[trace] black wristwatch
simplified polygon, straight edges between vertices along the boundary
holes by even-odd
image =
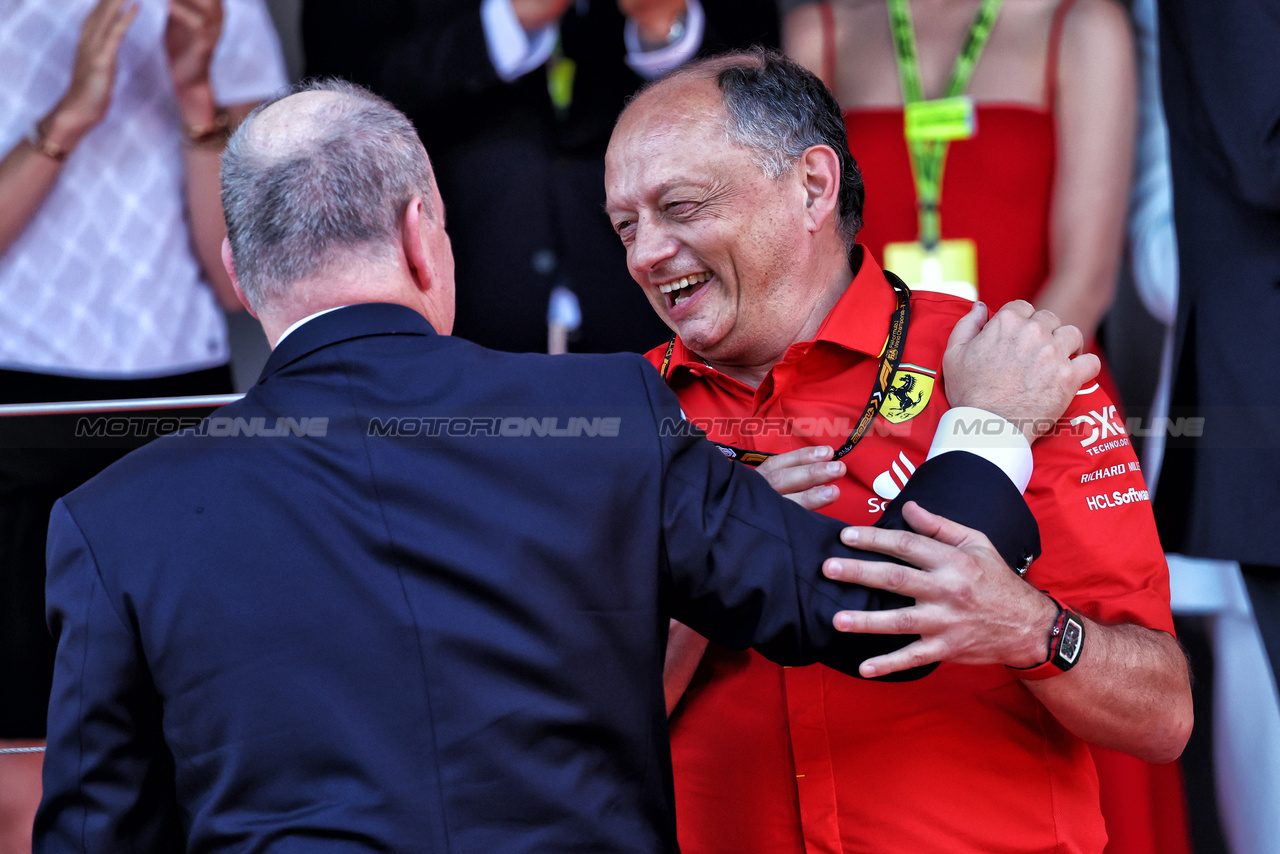
[[[1045,591],[1041,591],[1059,608],[1052,627],[1049,640],[1049,657],[1044,663],[1028,668],[1008,668],[1019,678],[1025,680],[1039,680],[1058,675],[1069,670],[1078,662],[1083,646],[1085,635],[1085,625],[1082,617],[1065,606]]]

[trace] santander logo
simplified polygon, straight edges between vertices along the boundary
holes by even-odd
[[[892,500],[898,495],[916,469],[904,452],[900,452],[897,459],[891,463],[890,469],[879,474],[872,483],[872,488],[877,495],[886,500]]]

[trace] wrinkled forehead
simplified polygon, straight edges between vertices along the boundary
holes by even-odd
[[[606,184],[610,192],[618,189],[619,182],[660,169],[664,171],[678,166],[685,167],[718,159],[739,147],[729,139],[726,129],[726,118],[718,89],[713,81],[699,78],[675,78],[645,91],[627,106],[615,127],[606,156]]]

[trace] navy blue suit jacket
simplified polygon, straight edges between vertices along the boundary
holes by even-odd
[[[757,473],[727,462],[708,442],[680,431],[678,401],[641,357],[505,355],[434,333],[422,317],[398,305],[351,306],[312,320],[281,342],[246,398],[215,412],[202,428],[162,439],[134,453],[58,503],[49,532],[48,614],[58,647],[42,808],[36,826],[37,851],[217,851],[648,852],[677,850],[661,675],[668,617],[679,618],[722,645],[755,647],[784,664],[823,661],[851,672],[865,656],[903,640],[838,634],[829,622],[836,609],[897,607],[900,597],[826,580],[818,568],[826,555],[852,553],[837,543],[841,525],[776,496]],[[1034,521],[1007,478],[975,456],[952,453],[921,467],[902,495],[986,527],[1010,561],[1039,548]]]

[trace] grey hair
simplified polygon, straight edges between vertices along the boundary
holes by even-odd
[[[697,76],[716,80],[727,116],[726,131],[730,140],[754,153],[756,162],[766,176],[776,179],[786,173],[811,146],[824,145],[834,149],[840,163],[840,183],[838,195],[837,227],[849,250],[863,224],[862,213],[866,194],[862,176],[848,146],[847,132],[838,102],[822,81],[808,69],[776,51],[758,47],[711,57],[678,69],[668,77]]]
[[[414,196],[431,199],[433,170],[413,124],[393,105],[358,85],[335,79],[307,81],[257,107],[238,128],[226,147],[221,163],[221,198],[237,277],[251,305],[256,309],[283,296],[291,283],[315,275],[338,256],[390,257],[398,241],[401,215]],[[320,106],[312,119],[319,133],[282,141],[270,138],[270,129],[257,133],[255,126],[262,111],[291,94],[317,91],[346,96]],[[429,202],[424,209],[430,217],[434,208]]]

